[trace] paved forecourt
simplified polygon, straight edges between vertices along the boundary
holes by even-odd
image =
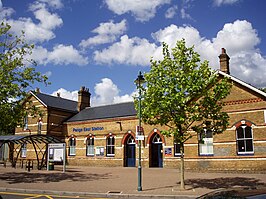
[[[62,166],[57,165],[53,171],[41,170],[34,169],[29,172],[23,168],[11,168],[10,166],[4,167],[0,164],[0,191],[10,191],[14,190],[24,192],[49,193],[71,195],[106,197],[130,197],[132,198],[140,196],[144,197],[173,198],[195,198],[206,193],[222,188],[243,187],[249,186],[253,187],[266,187],[266,174],[246,173],[207,173],[185,172],[185,178],[186,190],[179,190],[179,178],[180,174],[177,169],[155,168],[142,168],[142,191],[137,191],[138,181],[138,173],[137,168],[113,167],[89,167],[67,166],[66,172],[63,172]]]

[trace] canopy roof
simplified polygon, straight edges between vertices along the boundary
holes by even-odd
[[[37,134],[39,135],[14,135],[0,136],[0,146],[5,143],[23,144],[26,143],[47,143],[45,144],[52,143],[62,143],[62,141],[55,137],[47,135],[41,135]]]

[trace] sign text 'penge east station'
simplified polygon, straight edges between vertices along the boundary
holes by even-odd
[[[80,132],[78,133],[82,132],[95,131],[100,131],[104,130],[104,127],[86,127],[82,128],[73,128],[73,132]]]

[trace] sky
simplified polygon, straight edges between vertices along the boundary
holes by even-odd
[[[8,23],[12,26],[11,33],[19,35],[24,29],[26,42],[36,45],[31,56],[38,64],[37,71],[48,76],[51,85],[36,84],[32,87],[39,87],[42,93],[50,94],[56,96],[59,92],[61,97],[77,101],[77,92],[83,85],[91,91],[91,105],[95,106],[132,101],[136,88],[134,82],[140,70],[144,73],[150,71],[150,58],[158,60],[162,59],[162,42],[166,42],[170,48],[174,47],[177,41],[184,38],[188,47],[195,46],[195,51],[199,53],[202,60],[208,60],[211,67],[215,70],[219,68],[219,56],[221,52],[221,48],[225,48],[227,53],[230,57],[230,74],[256,87],[266,87],[266,27],[265,23],[266,11],[266,0],[0,0],[0,20]]]

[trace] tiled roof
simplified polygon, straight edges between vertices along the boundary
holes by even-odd
[[[122,103],[109,105],[94,107],[90,107],[86,108],[68,120],[67,122],[83,121],[90,120],[103,119],[112,118],[125,117],[132,116],[136,116],[136,111],[133,102],[125,102],[127,103]]]
[[[38,93],[36,94],[32,92],[33,95],[40,100],[40,102],[44,104],[45,106],[49,107],[63,110],[71,112],[78,112],[77,107],[78,102],[70,100],[59,97],[57,97],[41,93]]]

